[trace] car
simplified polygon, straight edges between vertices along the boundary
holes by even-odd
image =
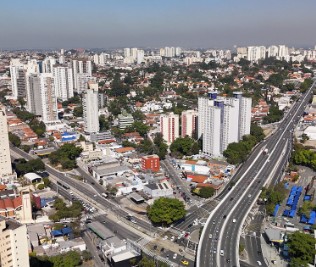
[[[157,250],[157,247],[159,246],[155,245],[154,244],[153,250]]]
[[[220,250],[220,256],[224,256],[224,250]]]
[[[230,200],[231,201],[235,198],[231,197]]]
[[[232,219],[234,220],[231,222],[235,223],[236,221],[236,219]]]
[[[229,258],[225,261],[228,263],[230,263],[230,259]]]
[[[249,194],[248,196],[250,199],[251,195],[251,194]]]
[[[216,248],[215,250],[214,248],[213,253],[216,254],[217,252]]]
[[[258,266],[262,266],[262,265],[261,261],[257,261]]]
[[[194,225],[192,223],[188,225],[188,228],[190,228]]]
[[[161,248],[160,252],[164,252],[165,249],[163,248]]]
[[[186,266],[189,265],[189,262],[185,260],[182,260],[181,263]]]
[[[226,219],[227,215],[223,215],[223,219]]]
[[[213,224],[215,224],[215,220],[213,220]]]
[[[209,238],[211,239],[212,238],[212,234],[209,234]]]
[[[176,252],[173,256],[173,259],[176,259],[177,258],[177,254]]]

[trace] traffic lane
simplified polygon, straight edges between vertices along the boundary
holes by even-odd
[[[248,258],[249,263],[256,267],[257,264],[258,259],[262,264],[262,266],[266,266],[266,264],[263,257],[261,246],[261,242],[260,237],[256,236],[247,236],[245,237],[246,247],[250,248],[252,249],[247,250]]]
[[[102,262],[99,256],[98,250],[97,250],[95,245],[93,244],[91,239],[90,238],[87,233],[84,232],[82,237],[84,240],[87,246],[87,250],[92,254],[95,266],[108,266],[107,264]]]
[[[123,223],[120,221],[116,221],[112,220],[108,217],[105,215],[100,215],[93,218],[98,221],[104,225],[104,226],[110,230],[117,236],[122,239],[129,239],[133,241],[135,241],[142,237],[129,230],[119,223],[119,222]]]

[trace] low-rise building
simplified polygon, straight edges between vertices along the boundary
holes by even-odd
[[[166,197],[170,197],[173,196],[173,189],[169,183],[167,180],[157,183],[150,183],[144,186],[143,192],[147,195],[152,198]]]
[[[142,159],[142,168],[144,171],[149,170],[156,172],[160,170],[160,160],[158,155],[149,155],[147,156],[143,156]]]

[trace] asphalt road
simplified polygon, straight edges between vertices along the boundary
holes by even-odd
[[[275,133],[258,145],[243,166],[240,169],[238,174],[235,179],[239,181],[227,193],[220,196],[222,201],[213,211],[208,220],[205,226],[201,237],[197,255],[197,267],[208,266],[225,267],[240,266],[238,247],[241,228],[248,213],[252,205],[260,193],[262,186],[271,182],[274,184],[280,179],[280,174],[283,170],[292,149],[292,133],[309,101],[312,88],[315,84],[313,85],[306,94],[297,101],[279,125]],[[265,147],[269,150],[267,156],[262,152]],[[261,266],[266,266],[263,261]]]

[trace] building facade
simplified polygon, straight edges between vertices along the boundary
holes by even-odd
[[[191,137],[195,134],[197,129],[196,128],[198,112],[194,110],[185,110],[187,111],[183,111],[181,115],[181,136],[183,137],[187,136]]]
[[[3,181],[8,177],[12,175],[12,169],[11,164],[10,151],[8,133],[7,119],[4,106],[0,106],[0,142],[1,146],[0,153],[0,181]]]
[[[54,75],[55,79],[55,84],[56,96],[63,101],[65,101],[74,96],[74,92],[73,77],[72,68],[70,68],[66,66],[55,66],[53,70]]]
[[[198,100],[198,135],[203,141],[203,152],[215,157],[221,157],[227,146],[231,143],[240,141],[244,135],[250,134],[251,118],[251,98],[244,98],[241,93],[238,92],[234,93],[234,97],[218,97],[216,92],[209,92],[208,97],[200,97]]]
[[[89,82],[89,88],[83,92],[83,116],[85,124],[84,127],[85,132],[90,134],[99,132],[99,118],[98,97],[98,84],[93,82]]]
[[[30,267],[29,260],[29,256],[27,234],[27,230],[26,225],[23,225],[11,219],[7,219],[3,217],[0,217],[0,266],[5,267]]]
[[[158,155],[147,155],[142,157],[142,169],[145,170],[150,170],[154,172],[158,172],[160,169],[160,160]]]
[[[162,114],[160,117],[160,133],[162,134],[163,138],[167,143],[169,145],[176,139],[179,137],[179,115],[172,113],[168,113],[170,114]]]

